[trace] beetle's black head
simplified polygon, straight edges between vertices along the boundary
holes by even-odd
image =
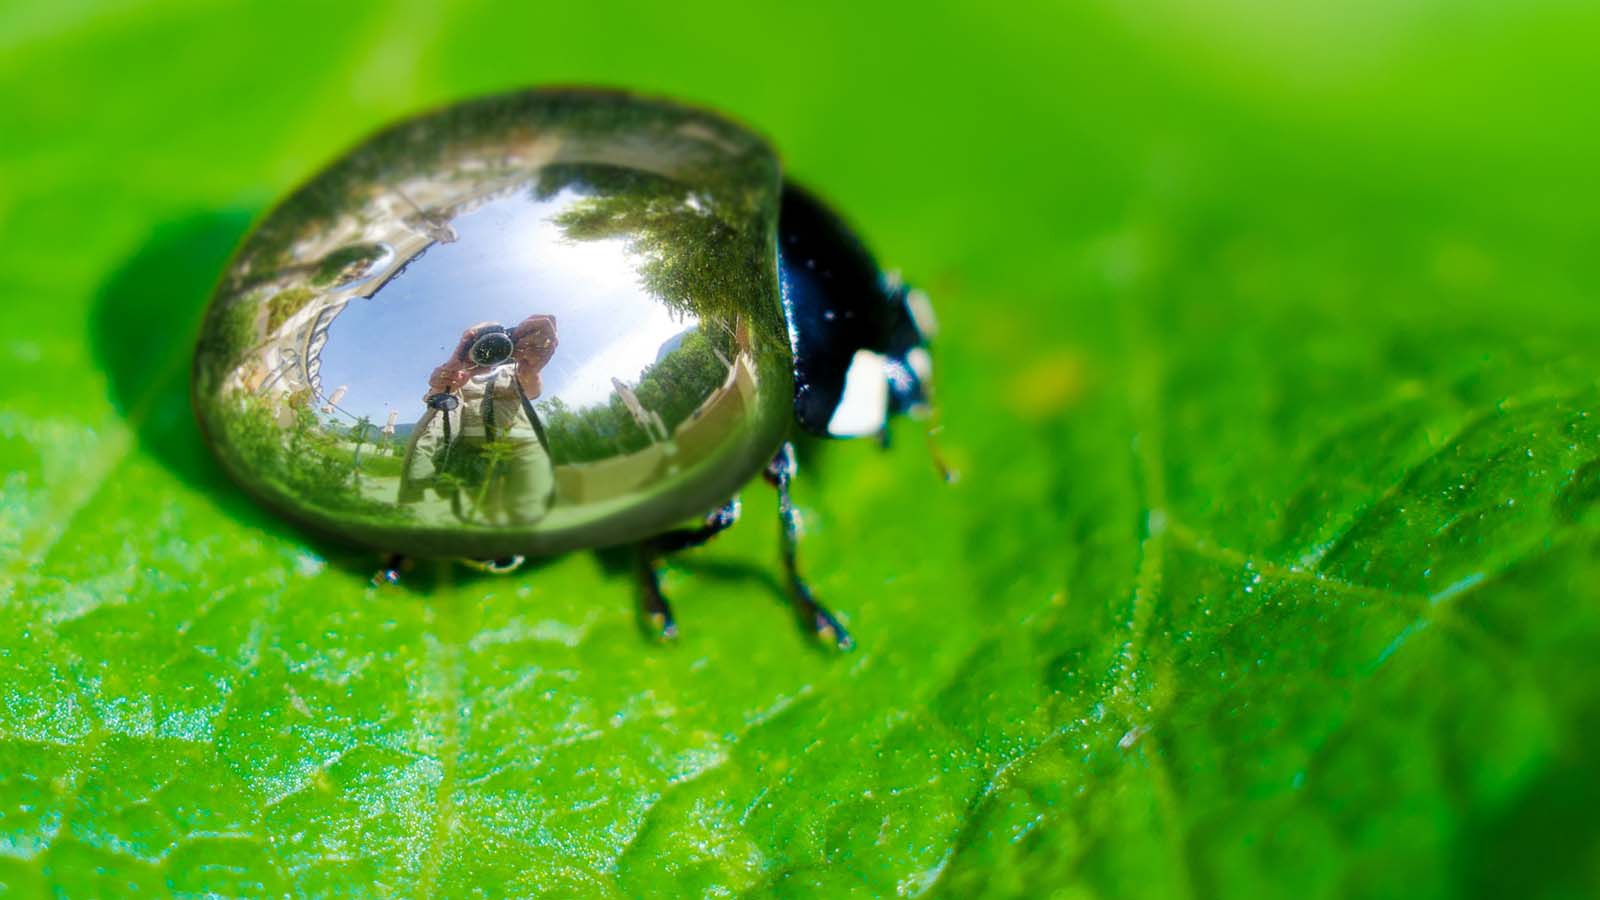
[[[926,296],[882,272],[870,254],[840,218],[809,193],[789,183],[784,187],[780,217],[780,279],[794,357],[796,419],[807,432],[828,437],[884,436],[890,416],[902,414],[921,416],[928,412],[932,371],[927,345],[935,326]]]

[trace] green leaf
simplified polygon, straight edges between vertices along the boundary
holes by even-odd
[[[1336,15],[1244,0],[993,10],[645,6],[601,18],[574,6],[523,12],[428,3],[218,12],[189,5],[0,7],[0,607],[0,895],[25,897],[190,896],[1595,896],[1600,886],[1600,393],[1600,285],[1596,12],[1566,4],[1353,3]],[[635,628],[632,584],[619,557],[574,554],[499,580],[425,565],[403,591],[370,587],[371,557],[311,541],[250,504],[222,478],[196,433],[186,396],[191,338],[209,286],[255,212],[369,130],[408,112],[489,90],[556,82],[620,83],[700,101],[752,122],[937,302],[945,448],[965,478],[940,487],[909,424],[889,455],[855,444],[805,448],[803,564],[859,640],[853,655],[821,653],[782,609],[771,496],[752,488],[740,529],[675,561],[665,580],[685,633],[678,647],[654,647]]]

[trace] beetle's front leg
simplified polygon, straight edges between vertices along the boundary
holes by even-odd
[[[764,472],[764,477],[778,491],[781,543],[790,596],[796,611],[806,625],[820,637],[833,643],[840,651],[853,648],[853,640],[835,616],[815,599],[798,571],[796,554],[799,530],[798,512],[794,507],[790,492],[790,485],[796,470],[796,460],[792,443],[786,441]]]
[[[639,545],[637,549],[637,572],[639,580],[639,610],[643,626],[659,640],[665,642],[677,639],[677,626],[670,606],[660,589],[658,568],[659,560],[649,541]]]
[[[666,532],[641,543],[637,549],[637,561],[640,584],[640,612],[646,627],[660,639],[669,641],[677,638],[677,629],[670,605],[660,590],[658,569],[660,558],[665,554],[702,545],[737,522],[741,511],[740,501],[735,498],[706,517],[703,524],[696,528],[682,529]]]

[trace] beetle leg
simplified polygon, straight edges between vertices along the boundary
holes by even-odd
[[[651,548],[659,555],[700,546],[736,523],[741,514],[741,504],[739,498],[735,498],[706,516],[703,524],[697,528],[680,529],[663,533],[650,540]]]
[[[816,600],[798,572],[796,555],[799,527],[798,513],[791,499],[790,485],[796,470],[795,454],[792,443],[786,442],[764,472],[764,477],[778,491],[782,550],[790,594],[797,615],[819,636],[833,643],[841,650],[853,648],[853,640],[835,616]]]
[[[372,582],[375,586],[390,585],[398,584],[401,578],[401,571],[406,565],[408,561],[407,557],[401,554],[389,554],[378,572],[373,575]]]
[[[643,623],[661,641],[674,641],[677,636],[676,622],[670,606],[660,589],[657,567],[659,561],[650,544],[646,542],[638,547],[637,557],[640,597],[640,613]]]
[[[740,515],[741,507],[739,498],[735,498],[708,515],[700,527],[675,530],[658,535],[641,544],[637,553],[640,582],[641,614],[651,630],[664,640],[676,639],[677,629],[671,608],[660,589],[657,567],[662,555],[702,545],[737,522]]]

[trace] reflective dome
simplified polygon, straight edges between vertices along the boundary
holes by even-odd
[[[208,312],[196,359],[195,401],[204,429],[223,463],[242,484],[280,512],[318,530],[390,551],[426,556],[488,557],[543,553],[636,540],[722,504],[766,464],[787,430],[792,392],[788,340],[777,289],[775,234],[780,179],[774,156],[758,138],[720,118],[674,105],[599,92],[532,92],[459,105],[380,133],[289,197],[249,236],[225,275]]]

